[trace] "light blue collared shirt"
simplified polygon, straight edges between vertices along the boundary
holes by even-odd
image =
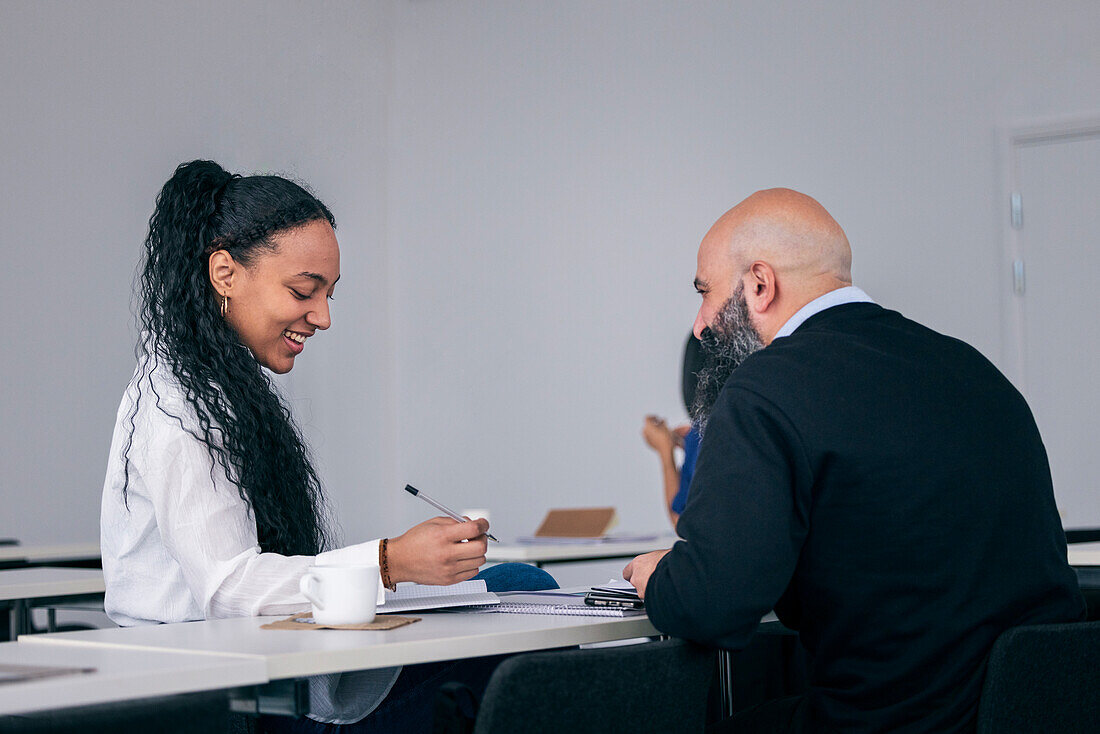
[[[862,302],[875,303],[866,293],[856,286],[847,286],[829,292],[808,303],[795,313],[779,330],[772,340],[788,336],[792,333],[808,319],[816,314],[833,307],[845,304]]]

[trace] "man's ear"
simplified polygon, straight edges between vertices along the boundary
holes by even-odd
[[[231,296],[233,283],[239,266],[226,250],[217,250],[210,255],[208,266],[208,275],[215,292],[220,296]]]
[[[775,271],[768,263],[761,261],[756,261],[750,267],[744,279],[745,287],[744,295],[750,310],[756,313],[764,313],[778,297],[778,286]]]

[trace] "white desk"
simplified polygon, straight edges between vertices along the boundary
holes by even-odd
[[[490,542],[486,552],[486,561],[495,563],[506,562],[521,562],[530,563],[541,567],[546,563],[574,562],[623,558],[631,558],[651,551],[670,548],[678,539],[674,536],[663,536],[649,541],[619,541],[558,544],[498,544]]]
[[[35,568],[0,570],[0,601],[23,600],[39,598],[93,594],[105,592],[105,585],[102,571],[98,569],[66,568],[41,567]]]
[[[29,631],[29,622],[27,612],[28,602],[37,599],[53,599],[61,597],[78,597],[105,593],[105,585],[102,571],[98,569],[36,567],[0,570],[0,604],[12,607],[10,614],[11,640]]]
[[[509,562],[524,562],[541,566],[545,563],[572,562],[634,557],[652,551],[670,548],[678,539],[674,536],[663,536],[651,541],[603,542],[568,544],[497,544],[490,542],[486,554],[487,561],[492,563]],[[1069,564],[1073,566],[1100,566],[1100,542],[1068,545]]]
[[[146,627],[106,629],[21,637],[20,644],[38,646],[103,648],[251,656],[265,661],[267,677],[274,680],[336,672],[513,653],[660,634],[645,616],[627,618],[505,614],[436,613],[412,613],[422,620],[394,630],[372,631],[323,630],[313,631],[262,630],[259,626],[275,618],[239,618]]]
[[[1068,558],[1070,566],[1100,566],[1100,543],[1086,543],[1084,544],[1073,544],[1068,546]]]
[[[251,685],[318,674],[530,651],[659,634],[647,618],[562,617],[538,615],[414,613],[423,620],[396,630],[359,632],[326,630],[308,632],[261,630],[259,626],[274,618],[243,618],[121,629],[107,629],[21,637],[20,642],[0,645],[0,662],[97,667],[99,673],[0,686],[0,714]],[[561,553],[570,561],[589,546],[498,546],[521,549],[527,561]],[[1070,547],[1070,562],[1075,565],[1100,565],[1100,548]],[[27,570],[18,571],[24,578],[20,593],[55,593],[58,588],[34,579]],[[616,544],[607,551],[637,554],[654,548]],[[83,569],[33,569],[85,574],[81,582],[90,583]],[[655,547],[667,547],[668,539],[660,539]]]
[[[490,543],[487,552],[487,560],[494,563],[515,561],[535,564],[634,557],[650,551],[668,548],[676,541],[676,536],[662,536],[653,541],[609,542],[562,545],[544,544],[502,544]],[[71,561],[92,561],[100,558],[100,548],[98,543],[65,544],[28,546],[0,546],[0,563],[13,562],[32,564]],[[1100,543],[1070,544],[1069,549],[1071,565],[1099,565]]]
[[[16,563],[32,565],[72,561],[97,561],[101,555],[100,547],[98,542],[83,543],[46,545],[22,545],[0,546],[0,563]]]
[[[263,659],[253,657],[179,653],[83,646],[36,645],[14,642],[0,644],[0,664],[95,668],[95,672],[73,674],[0,685],[0,716],[122,701],[141,698],[189,693],[260,684],[267,682]]]

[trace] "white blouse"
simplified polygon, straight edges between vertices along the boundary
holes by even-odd
[[[228,479],[220,464],[213,463],[205,445],[186,429],[198,430],[198,420],[170,369],[159,364],[143,379],[140,364],[124,394],[116,419],[101,504],[101,551],[106,584],[105,612],[119,626],[127,626],[258,615],[287,615],[308,609],[310,603],[299,593],[299,579],[313,564],[378,564],[378,540],[323,552],[316,556],[289,556],[260,552],[255,521],[236,484]],[[371,712],[388,692],[401,668],[385,669],[311,678],[311,718],[338,724],[355,722]],[[123,496],[127,460],[121,455],[130,434],[130,415],[138,395],[139,377],[141,397],[133,423],[133,439],[128,452],[129,484]]]

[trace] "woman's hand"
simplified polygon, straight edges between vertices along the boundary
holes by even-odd
[[[391,582],[411,581],[423,584],[445,585],[467,580],[475,576],[480,566],[484,564],[489,524],[485,519],[479,519],[460,523],[448,517],[435,517],[413,527],[401,536],[388,540],[386,549]]]
[[[647,444],[661,455],[671,455],[673,449],[678,443],[682,444],[682,439],[669,429],[664,419],[654,415],[648,415],[645,419],[642,434]]]

